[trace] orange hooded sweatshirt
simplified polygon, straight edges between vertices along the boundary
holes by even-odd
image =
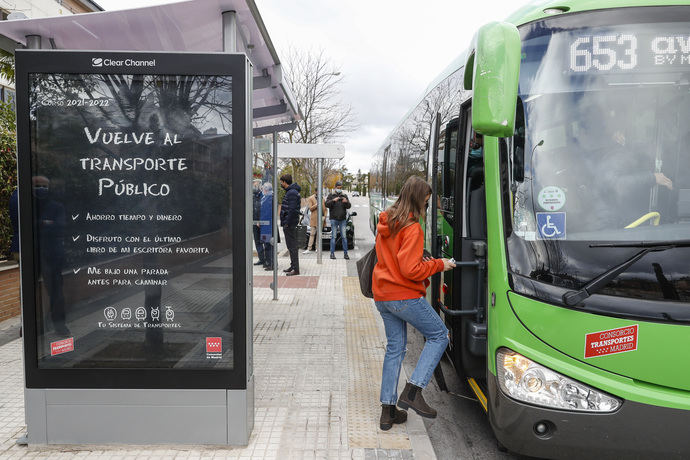
[[[379,222],[377,226],[376,249],[378,261],[373,270],[373,292],[375,301],[383,301],[415,299],[426,295],[425,281],[433,274],[443,271],[444,265],[442,259],[433,259],[429,261],[423,261],[424,238],[423,231],[419,222],[414,222],[399,230],[395,237],[391,237],[391,230],[388,225],[388,217],[385,211],[379,214]]]

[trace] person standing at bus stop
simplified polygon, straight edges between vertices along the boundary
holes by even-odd
[[[299,260],[297,236],[297,227],[300,217],[300,209],[301,199],[300,192],[301,188],[297,183],[293,183],[291,174],[285,174],[280,177],[281,187],[286,190],[281,204],[280,217],[280,221],[286,240],[286,245],[290,254],[291,264],[289,268],[285,270],[287,276],[299,275]]]
[[[258,258],[258,261],[253,264],[256,265],[266,265],[266,262],[264,252],[264,244],[261,240],[261,231],[260,220],[262,195],[261,186],[261,180],[256,178],[253,182],[253,235]]]
[[[334,251],[336,245],[337,233],[340,232],[344,254],[344,259],[349,259],[346,230],[347,210],[351,208],[351,204],[347,195],[342,192],[342,181],[337,181],[335,185],[335,189],[334,193],[329,194],[326,201],[326,207],[329,208],[329,214],[331,225],[331,232],[330,255],[330,259],[336,259]]]
[[[406,412],[396,409],[396,404],[403,409],[411,408],[423,417],[436,418],[437,412],[427,404],[422,396],[422,391],[427,385],[449,342],[448,331],[444,323],[425,298],[428,279],[433,274],[452,269],[456,266],[447,259],[433,259],[424,256],[424,233],[418,220],[426,216],[426,210],[432,191],[428,183],[417,176],[411,176],[405,183],[396,202],[389,208],[380,214],[375,245],[378,262],[374,268],[372,287],[376,306],[383,319],[387,340],[386,352],[383,364],[380,399],[382,406],[380,425],[381,430],[388,430],[396,423],[403,423],[407,417]],[[413,372],[398,399],[397,386],[407,342],[407,322],[425,336],[426,342]]]
[[[306,254],[312,251],[316,251],[316,242],[318,214],[318,198],[320,191],[318,187],[317,187],[312,195],[307,198],[307,206],[309,209],[309,218],[310,234],[306,249],[302,254]],[[322,216],[325,216],[326,212],[325,204],[322,199]],[[323,222],[321,224],[323,228]]]
[[[273,233],[274,229],[273,218],[273,187],[268,181],[262,185],[262,195],[260,211],[260,218],[261,222],[260,229],[260,239],[263,246],[264,260],[264,270],[269,271],[273,271],[273,262],[274,258],[273,254],[274,246],[276,242]]]

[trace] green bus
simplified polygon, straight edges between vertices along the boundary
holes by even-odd
[[[413,173],[427,178],[435,190],[425,226],[428,249],[437,257],[454,257],[460,267],[433,278],[428,297],[452,332],[448,353],[457,372],[466,379],[486,411],[499,443],[517,453],[548,458],[618,457],[690,458],[690,318],[690,2],[627,0],[532,2],[505,20],[480,27],[470,46],[433,83],[380,147],[370,171],[371,228],[375,229],[378,213],[394,202],[404,181]]]

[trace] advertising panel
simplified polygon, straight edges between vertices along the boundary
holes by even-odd
[[[205,379],[205,386],[228,386],[229,376],[244,373],[245,303],[246,294],[244,229],[245,207],[246,58],[238,55],[210,54],[108,53],[27,51],[18,54],[18,107],[23,278],[27,339],[36,349],[27,351],[27,384],[35,378],[53,386],[72,385],[76,381],[96,383],[109,373],[124,387],[166,386],[185,387],[184,380],[166,378],[185,371],[224,372],[225,378]],[[217,339],[218,346],[209,353],[207,337]],[[193,388],[203,385],[186,377]]]

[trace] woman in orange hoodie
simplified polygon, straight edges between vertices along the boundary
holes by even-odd
[[[383,319],[387,338],[387,346],[383,366],[380,400],[382,404],[381,429],[388,430],[396,423],[405,422],[407,413],[396,409],[395,404],[404,409],[411,408],[423,417],[436,418],[436,411],[427,405],[421,393],[428,383],[448,344],[448,330],[438,314],[434,311],[425,298],[428,279],[433,274],[456,267],[447,259],[432,259],[424,256],[424,234],[419,221],[425,214],[432,191],[428,183],[416,176],[411,176],[405,183],[396,202],[388,209],[380,214],[377,227],[376,250],[378,261],[373,272],[373,289],[375,304]],[[413,373],[399,398],[397,396],[397,386],[407,341],[407,322],[424,335],[426,342]]]

